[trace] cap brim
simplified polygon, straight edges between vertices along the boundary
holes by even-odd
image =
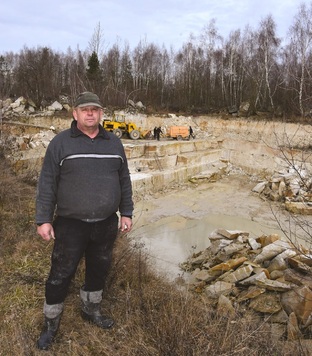
[[[87,103],[85,103],[77,105],[76,107],[81,107],[79,108],[83,107],[90,106],[95,106],[100,108],[103,109],[103,108],[100,104],[91,102]]]

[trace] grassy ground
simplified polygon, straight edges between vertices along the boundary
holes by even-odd
[[[79,289],[83,279],[83,262],[81,265],[71,286],[69,294],[66,300],[60,328],[53,346],[49,352],[36,350],[36,342],[42,326],[43,319],[44,283],[48,273],[52,243],[46,243],[37,236],[33,220],[34,210],[35,186],[30,184],[11,174],[4,157],[0,157],[0,272],[0,356],[37,355],[41,353],[49,355],[95,355],[156,356],[223,355],[301,355],[300,350],[288,346],[288,352],[283,351],[283,345],[275,340],[268,325],[264,323],[257,315],[238,311],[232,316],[217,313],[213,305],[202,295],[187,293],[164,281],[147,268],[147,258],[140,248],[124,237],[119,239],[116,246],[113,266],[103,301],[103,311],[113,317],[116,323],[112,330],[104,331],[83,321],[80,317]]]

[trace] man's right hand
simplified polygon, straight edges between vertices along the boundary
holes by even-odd
[[[37,232],[44,240],[49,241],[52,239],[55,239],[54,230],[51,223],[45,223],[40,226],[37,226]]]

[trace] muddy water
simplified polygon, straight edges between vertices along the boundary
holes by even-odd
[[[148,254],[151,265],[155,267],[158,272],[165,275],[171,280],[183,275],[183,271],[179,268],[179,264],[187,259],[192,253],[201,251],[209,246],[209,241],[208,237],[211,232],[216,229],[221,228],[232,230],[240,230],[249,232],[251,237],[257,237],[263,234],[268,234],[277,233],[283,235],[279,229],[244,218],[238,216],[220,215],[209,215],[198,220],[194,219],[189,219],[179,216],[172,216],[163,218],[155,222],[134,229],[133,236],[142,243],[143,248]]]

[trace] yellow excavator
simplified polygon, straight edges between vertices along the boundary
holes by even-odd
[[[132,122],[128,123],[126,123],[125,119],[125,115],[118,115],[114,114],[112,120],[108,120],[104,119],[103,124],[104,129],[108,131],[113,132],[117,137],[121,138],[125,136],[131,139],[136,140],[140,138],[141,137],[145,137],[144,133],[140,132],[139,128],[133,123]]]

